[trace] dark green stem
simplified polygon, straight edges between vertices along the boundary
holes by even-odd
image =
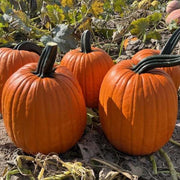
[[[47,43],[45,48],[43,50],[38,63],[38,66],[35,72],[33,72],[33,73],[42,78],[47,77],[52,77],[52,76],[54,72],[54,68],[53,68],[56,57],[57,51],[57,44],[53,42],[48,42],[50,43]]]
[[[172,35],[166,43],[162,50],[161,51],[160,55],[161,54],[171,54],[173,50],[179,41],[180,37],[180,28],[179,28],[177,29],[176,29]]]
[[[86,53],[90,53],[92,51],[91,48],[91,38],[90,31],[89,30],[85,30],[82,35],[81,38],[81,52]]]
[[[39,55],[41,55],[42,49],[41,47],[32,42],[26,41],[24,41],[19,43],[12,49],[21,50],[31,51],[37,53]]]
[[[180,55],[153,55],[155,56],[150,56],[146,58],[145,58],[136,65],[132,67],[132,71],[133,71],[139,74],[144,73],[145,73],[150,70],[155,68],[166,67],[170,67],[178,65],[180,65]]]

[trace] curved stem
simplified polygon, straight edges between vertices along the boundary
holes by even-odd
[[[33,73],[42,78],[47,77],[52,77],[52,75],[54,72],[53,66],[56,58],[57,50],[57,44],[53,42],[48,42],[50,43],[47,43],[45,48],[43,50],[38,63],[38,66],[35,72],[33,72]]]
[[[171,54],[173,50],[179,41],[180,37],[180,28],[179,28],[175,30],[171,37],[170,37],[161,51],[160,55],[161,54]]]
[[[157,68],[162,67],[170,67],[178,65],[180,65],[180,55],[153,55],[155,56],[150,56],[146,58],[145,58],[136,65],[132,67],[132,71],[133,71],[139,74],[144,73],[150,70],[159,67]]]
[[[28,41],[24,41],[19,43],[12,49],[21,50],[25,50],[34,52],[38,54],[39,55],[41,55],[42,50],[43,49],[34,43]]]
[[[82,35],[81,38],[81,52],[86,53],[90,53],[92,51],[91,48],[91,43],[90,42],[91,38],[90,31],[89,30],[85,30]]]

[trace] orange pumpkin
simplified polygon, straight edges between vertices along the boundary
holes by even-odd
[[[5,83],[10,76],[21,67],[26,64],[29,63],[34,62],[38,62],[39,56],[37,53],[37,51],[40,52],[39,49],[39,47],[33,43],[29,42],[25,42],[18,44],[14,49],[8,48],[2,47],[4,48],[0,48],[0,100],[1,102],[2,91]],[[1,104],[0,106],[0,113],[1,111]],[[27,49],[28,47],[28,51]],[[36,52],[34,52],[35,50]]]
[[[22,148],[25,152],[33,154],[40,152],[46,154],[53,152],[61,153],[66,151],[76,144],[82,135],[86,125],[86,109],[82,91],[77,80],[67,68],[58,66],[53,69],[57,50],[57,44],[53,43],[49,43],[43,51],[40,58],[39,63],[31,63],[24,66],[14,73],[6,82],[3,90],[2,103],[3,119],[8,134],[17,147]]]
[[[180,9],[180,1],[176,0],[172,0],[170,1],[169,1],[166,7],[166,11],[168,14],[177,9]]]
[[[144,49],[140,51],[139,51],[134,55],[133,55],[132,59],[137,61],[138,62],[149,56],[151,56],[161,54],[171,54],[171,53],[178,42],[180,37],[180,28],[178,28],[172,35],[168,40],[165,45],[161,51],[153,49]],[[180,83],[180,66],[176,66],[172,67],[161,67],[161,69],[168,73],[171,77],[174,83],[177,90],[179,89]]]
[[[105,76],[101,86],[99,100],[99,112],[100,120],[104,132],[109,141],[119,150],[130,155],[144,155],[149,154],[158,150],[167,143],[172,134],[175,127],[178,107],[177,98],[177,92],[173,82],[169,75],[161,69],[151,69],[155,67],[166,66],[176,61],[174,60],[165,59],[166,57],[171,58],[164,54],[162,60],[162,55],[155,55],[147,58],[137,64],[137,60],[125,60],[120,62],[111,68]],[[177,56],[170,56],[177,59]],[[180,55],[178,62],[180,65]]]
[[[82,35],[81,40],[81,49],[79,48],[72,50],[65,54],[65,55],[62,59],[60,64],[61,66],[65,66],[72,71],[75,76],[78,80],[82,89],[83,94],[85,99],[86,105],[88,107],[94,108],[98,106],[98,104],[99,90],[103,79],[108,70],[112,67],[114,63],[113,62],[111,58],[106,52],[99,48],[93,47],[91,47],[90,40],[90,33],[87,29]]]
[[[168,15],[165,20],[167,24],[169,24],[173,22],[173,21],[177,23],[178,24],[180,24],[180,9],[177,9],[173,11],[169,14]]]

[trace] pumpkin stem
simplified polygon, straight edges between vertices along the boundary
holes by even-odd
[[[180,28],[179,28],[175,30],[172,35],[168,40],[163,48],[164,49],[162,49],[160,54],[171,54],[173,50],[179,41],[180,37]]]
[[[136,65],[132,67],[132,70],[137,73],[139,74],[144,73],[145,73],[150,70],[155,68],[164,67],[170,67],[178,65],[180,65],[180,55],[153,55],[155,56],[150,56],[146,58],[145,58]]]
[[[41,55],[42,49],[42,48],[34,43],[28,41],[24,41],[19,43],[12,49],[21,50],[31,51],[37,53],[39,55]]]
[[[38,64],[38,66],[35,72],[33,72],[33,73],[42,78],[47,77],[52,77],[53,72],[54,74],[54,70],[53,66],[56,58],[57,50],[57,44],[53,42],[48,42],[50,43],[47,43],[45,48],[43,50],[40,57]]]
[[[86,30],[82,33],[81,38],[81,52],[86,53],[90,53],[92,51],[91,46],[91,41],[90,43],[91,37],[91,35],[89,30]]]

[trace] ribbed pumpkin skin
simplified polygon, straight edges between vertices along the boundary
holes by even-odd
[[[180,83],[180,66],[174,66],[172,67],[163,67],[159,69],[161,69],[168,73],[172,79],[174,83],[177,90],[179,89]],[[158,55],[160,52],[159,50],[149,49],[144,49],[142,50],[137,52],[132,58],[133,60],[137,60],[138,62],[142,60],[142,59],[147,57],[150,56],[154,55]]]
[[[61,153],[67,150],[77,143],[84,131],[86,123],[86,108],[81,89],[78,82],[67,68],[63,67],[56,67],[57,69],[52,78],[41,78],[31,73],[36,70],[37,64],[35,63],[25,65],[21,68],[10,77],[6,83],[3,90],[2,107],[4,123],[8,134],[17,147],[22,148],[25,152],[33,154],[40,152],[46,154],[53,152]]]
[[[169,1],[166,7],[166,12],[169,13],[170,13],[175,10],[180,8],[180,2],[177,0],[173,0]]]
[[[169,24],[173,21],[176,21],[178,25],[179,23],[180,25],[180,9],[177,9],[173,11],[169,14],[168,15],[166,18],[166,20],[165,20],[167,24]]]
[[[61,66],[65,66],[72,71],[75,76],[78,80],[82,89],[86,104],[87,107],[89,107],[93,108],[98,106],[98,104],[99,92],[102,81],[104,77],[107,72],[114,64],[112,60],[108,54],[102,50],[98,48],[91,47],[92,51],[92,52],[88,53],[84,53],[79,49],[71,50],[70,52],[66,53],[64,57],[62,59],[60,64]]]
[[[32,52],[21,50],[16,50],[9,48],[0,48],[0,102],[1,100],[1,99],[3,87],[8,78],[16,71],[21,67],[27,63],[38,62],[39,58],[39,55],[34,52]],[[1,104],[0,106],[0,113],[1,111]]]
[[[136,64],[137,62],[130,60],[124,60],[112,67],[106,75],[102,83],[100,91],[99,115],[103,130],[108,139],[118,150],[131,155],[145,155],[156,151],[166,144],[174,131],[177,115],[177,93],[174,85],[168,74],[161,70],[157,69],[152,70],[147,73],[139,74],[135,73],[131,70],[132,64]]]
[[[151,49],[143,49],[137,52],[137,53],[133,55],[132,59],[139,61],[140,61],[144,58],[148,57],[149,56],[156,55],[160,54],[160,51],[159,50]]]

